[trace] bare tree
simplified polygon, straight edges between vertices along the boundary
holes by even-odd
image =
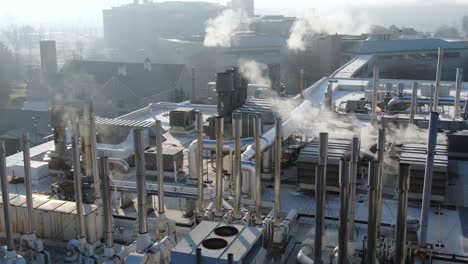
[[[4,104],[8,103],[9,97],[11,90],[11,84],[14,79],[13,77],[15,72],[14,66],[15,64],[15,59],[13,54],[9,48],[4,44],[0,42],[0,105],[4,105]]]

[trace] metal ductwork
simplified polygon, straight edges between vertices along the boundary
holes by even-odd
[[[255,194],[255,200],[256,216],[258,220],[261,220],[262,210],[262,203],[261,205],[262,197],[261,173],[262,165],[261,139],[262,129],[262,120],[261,115],[256,115],[254,119],[254,124],[255,146],[255,185],[256,189]]]
[[[378,173],[377,171],[378,176],[377,181],[378,179],[377,185],[378,185],[377,189],[377,193],[376,200],[377,198],[376,217],[377,238],[380,238],[380,228],[382,212],[382,202],[383,186],[385,173],[384,172],[385,163],[384,160],[384,156],[386,141],[386,130],[382,128],[378,130],[377,152],[378,168]]]
[[[113,251],[114,244],[113,241],[112,215],[111,206],[110,189],[109,166],[108,157],[99,157],[99,175],[101,180],[102,186],[102,197],[103,207],[104,227],[104,231],[105,251]]]
[[[378,161],[372,161],[369,163],[368,176],[368,217],[367,240],[367,246],[366,263],[371,264],[375,264],[377,256],[376,252],[377,242],[377,207],[378,179],[378,168],[379,166]]]
[[[325,216],[324,211],[325,207],[326,185],[326,180],[328,153],[328,133],[320,133],[319,138],[319,162],[316,168],[315,189],[316,208],[315,219],[315,231],[314,254],[314,263],[322,263],[322,243],[324,226]]]
[[[396,241],[395,257],[394,264],[406,264],[406,242],[407,222],[408,200],[408,194],[410,179],[410,165],[400,163],[399,175],[398,182],[398,206],[397,213],[396,232],[395,243]]]
[[[235,141],[234,158],[233,163],[234,163],[233,167],[234,185],[235,186],[234,190],[235,194],[234,211],[235,217],[240,217],[241,209],[241,184],[242,180],[241,167],[241,146],[242,124],[242,114],[233,114],[232,118],[233,120],[233,134]]]
[[[346,162],[345,158],[341,158],[340,161],[340,208],[339,227],[338,250],[338,263],[343,264],[347,264],[348,254],[348,220],[349,212],[348,208],[349,202],[349,174],[348,176],[349,169]]]
[[[199,213],[202,213],[204,209],[203,192],[203,177],[202,179],[203,171],[203,115],[201,111],[197,111],[196,113],[197,119],[197,143],[196,160],[197,166],[196,164],[197,174],[200,176],[197,178],[198,192],[198,198],[197,207]]]
[[[360,142],[359,138],[355,137],[352,140],[351,158],[349,168],[349,178],[350,184],[349,188],[350,193],[349,206],[349,230],[348,239],[353,242],[354,239],[354,226],[355,218],[356,196],[357,175],[358,169],[358,165],[360,150]]]
[[[142,142],[142,129],[134,129],[133,132],[134,136],[135,160],[136,173],[137,195],[138,218],[139,234],[145,234],[149,231],[147,229],[146,208],[146,182],[145,167],[144,150]]]
[[[219,116],[215,118],[215,122],[216,144],[216,211],[219,212],[223,211],[222,202],[223,198],[222,195],[223,191],[222,187],[223,175],[223,148],[224,126],[224,118]]]
[[[155,124],[156,130],[156,137],[157,157],[157,161],[158,183],[158,211],[159,215],[165,214],[165,210],[164,205],[165,207],[164,198],[164,179],[163,156],[163,129],[160,120],[156,120]]]
[[[435,112],[431,112],[430,116],[430,120],[428,132],[427,152],[425,168],[425,172],[423,192],[422,203],[422,207],[420,221],[421,226],[419,242],[426,245],[427,241],[428,219],[430,207],[430,203],[432,190],[432,183],[434,164],[435,148],[436,150],[439,117],[439,113]]]
[[[276,118],[275,127],[276,131],[275,136],[275,162],[274,166],[275,166],[274,189],[274,195],[275,199],[274,202],[275,204],[274,209],[275,215],[275,219],[280,219],[281,202],[280,197],[281,172],[282,147],[282,118]]]

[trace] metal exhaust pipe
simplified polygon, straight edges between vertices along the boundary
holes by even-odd
[[[456,92],[454,106],[454,119],[459,118],[460,116],[460,97],[462,85],[463,73],[463,69],[461,68],[457,68],[456,73]]]
[[[142,129],[133,129],[134,143],[135,161],[136,173],[137,195],[138,218],[139,230],[139,234],[144,234],[148,233],[147,225],[146,210],[146,184],[145,165],[144,154],[142,133]]]
[[[235,184],[235,196],[234,209],[234,213],[237,217],[241,212],[241,182],[242,178],[241,169],[241,145],[242,123],[242,117],[240,113],[235,113],[232,115],[233,123],[233,135],[235,140],[234,159],[233,173]]]
[[[377,255],[376,256],[377,234],[377,223],[376,210],[377,204],[378,180],[378,173],[379,161],[371,161],[369,164],[368,187],[369,188],[368,197],[368,218],[367,241],[367,252],[366,256],[368,264],[375,264]]]
[[[191,99],[192,103],[195,103],[196,99],[196,93],[195,76],[195,69],[193,66],[191,70],[191,76],[192,78],[191,83],[192,81]]]
[[[301,69],[300,72],[300,96],[301,100],[304,100],[305,96],[304,91],[304,69]]]
[[[338,257],[339,263],[347,264],[348,252],[348,216],[349,194],[349,174],[348,176],[349,169],[346,161],[343,157],[340,160],[340,207],[339,230],[338,253]]]
[[[8,185],[8,181],[6,167],[6,157],[5,144],[2,140],[0,143],[0,176],[2,193],[4,217],[5,225],[6,245],[8,251],[14,251],[14,245],[12,229],[10,213],[9,206],[10,208],[9,198]]]
[[[33,206],[32,187],[31,170],[30,147],[30,142],[28,137],[25,133],[23,136],[23,151],[24,169],[24,173],[26,192],[26,200],[28,216],[27,217],[27,229],[26,234],[34,234],[33,221]]]
[[[378,66],[374,66],[373,71],[373,84],[372,103],[372,108],[371,119],[371,123],[375,123],[377,119],[377,98],[379,86],[379,68]]]
[[[223,209],[222,203],[223,197],[222,198],[223,182],[223,145],[224,123],[224,118],[219,116],[215,118],[215,122],[216,144],[216,211],[220,213]]]
[[[350,188],[349,211],[349,232],[348,237],[349,241],[354,241],[354,231],[353,233],[354,227],[355,218],[356,196],[357,173],[360,148],[359,144],[360,144],[359,138],[355,137],[352,140],[352,144],[351,159],[349,167],[350,174],[349,177],[350,184],[349,188]]]
[[[105,248],[114,248],[113,240],[112,217],[110,194],[110,187],[109,168],[108,157],[100,157],[99,162],[99,173],[102,185],[102,196],[103,208],[104,226],[104,230]]]
[[[274,163],[275,169],[275,175],[274,182],[275,180],[274,190],[275,201],[274,199],[275,206],[274,208],[275,210],[275,219],[280,219],[280,214],[281,206],[280,195],[281,173],[281,169],[282,147],[282,119],[280,118],[276,118],[275,127],[276,128],[275,133],[275,165]]]
[[[397,213],[396,234],[396,239],[395,259],[394,263],[399,264],[406,264],[406,238],[407,220],[408,194],[410,178],[410,164],[400,164],[400,167],[398,183],[398,209]]]
[[[418,86],[418,82],[413,82],[412,93],[411,106],[410,111],[409,124],[413,124],[415,123],[414,118],[415,120],[415,115],[417,111],[417,96]]]
[[[378,174],[377,183],[377,194],[376,221],[377,234],[377,238],[380,238],[380,229],[382,210],[382,198],[384,178],[384,166],[385,164],[384,159],[384,155],[386,140],[386,130],[382,128],[383,129],[379,129],[378,134],[377,155],[378,163],[378,167],[377,176]]]
[[[165,214],[165,210],[164,205],[165,207],[164,198],[164,179],[163,156],[163,134],[161,122],[160,120],[156,120],[155,124],[156,128],[156,138],[157,156],[157,160],[158,182],[158,211],[159,215]]]
[[[255,144],[255,184],[256,188],[255,197],[255,203],[256,213],[257,219],[261,219],[262,211],[262,203],[261,205],[262,197],[261,175],[262,165],[262,154],[261,147],[262,125],[262,118],[260,114],[255,116],[254,126]]]
[[[198,210],[201,214],[204,208],[203,185],[203,115],[201,111],[197,111],[196,116],[197,114],[197,169],[198,177],[197,181],[198,185],[198,200],[197,207],[198,205]]]
[[[85,232],[85,225],[83,213],[82,188],[81,164],[80,163],[80,149],[78,140],[79,136],[79,127],[75,119],[72,117],[72,129],[73,131],[71,141],[72,139],[72,147],[73,169],[74,182],[75,194],[75,201],[77,209],[78,231],[78,238],[81,239],[86,237]]]
[[[442,70],[442,66],[444,53],[444,49],[442,48],[438,48],[438,56],[437,67],[436,78],[435,89],[434,100],[433,109],[432,111],[438,112],[438,107],[440,90],[440,86]]]
[[[439,118],[439,113],[435,112],[431,112],[430,116],[430,120],[428,134],[429,132],[427,147],[427,154],[426,161],[424,182],[423,191],[422,206],[420,223],[421,225],[420,234],[420,238],[419,240],[421,244],[426,244],[427,242],[428,219],[432,189],[432,186],[434,159],[436,149]]]
[[[91,158],[92,170],[94,182],[94,192],[95,198],[99,198],[100,196],[100,183],[98,167],[97,158],[97,151],[96,128],[94,111],[93,104],[91,101],[89,104],[89,118],[90,124],[89,122],[90,136],[89,134],[90,140],[91,149],[90,155],[91,153]]]
[[[322,240],[323,236],[324,224],[325,219],[324,210],[326,191],[326,178],[327,170],[328,148],[328,133],[320,133],[319,138],[319,162],[316,168],[315,187],[316,208],[315,229],[314,256],[314,263],[322,263]]]

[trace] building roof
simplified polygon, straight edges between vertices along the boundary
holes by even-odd
[[[461,41],[448,41],[441,39],[429,38],[431,39],[407,39],[385,40],[362,40],[356,41],[344,51],[348,53],[359,54],[394,53],[405,53],[410,52],[431,51],[436,51],[439,47],[448,50],[461,50],[465,49],[468,50],[468,43]]]
[[[115,76],[124,84],[138,97],[143,98],[148,97],[161,92],[175,88],[185,68],[184,64],[151,64],[146,67],[144,63],[129,63],[115,62],[95,61],[73,60],[66,63],[60,72],[65,74],[70,73],[82,73],[91,75],[98,84],[103,86]],[[121,68],[125,68],[124,72]]]

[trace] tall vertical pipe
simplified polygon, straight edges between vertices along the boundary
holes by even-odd
[[[137,197],[138,216],[139,230],[139,234],[144,234],[148,233],[147,227],[146,210],[146,184],[145,165],[144,154],[142,133],[142,129],[137,128],[133,130],[134,142],[135,163],[136,171]]]
[[[398,209],[397,213],[396,234],[396,246],[395,259],[394,263],[399,264],[405,264],[406,256],[406,232],[407,220],[408,194],[410,178],[410,164],[400,164],[398,184]]]
[[[223,117],[217,116],[219,117],[215,117],[215,122],[216,144],[216,208],[217,212],[222,212],[222,184],[223,178],[222,180],[223,174],[223,147],[224,121]]]
[[[412,93],[411,106],[410,111],[409,124],[414,124],[415,115],[417,111],[417,96],[418,86],[418,82],[413,82]]]
[[[241,211],[241,177],[242,179],[241,170],[241,145],[242,123],[242,117],[240,113],[235,113],[232,115],[233,121],[233,135],[235,140],[234,159],[234,172],[235,190],[235,194],[234,213],[238,215]]]
[[[102,186],[102,198],[103,206],[104,228],[104,232],[105,248],[113,248],[113,240],[112,217],[111,207],[110,190],[110,181],[109,176],[108,157],[99,157],[99,175],[101,180]]]
[[[3,205],[3,209],[5,225],[6,245],[8,251],[14,251],[14,245],[12,229],[10,213],[9,207],[10,205],[9,201],[8,182],[6,167],[6,158],[5,145],[2,140],[0,143],[0,175],[2,195]]]
[[[425,168],[425,173],[423,191],[422,206],[420,222],[421,223],[420,236],[419,243],[426,244],[427,242],[428,217],[429,213],[432,188],[433,171],[434,163],[434,159],[437,141],[437,137],[439,117],[439,113],[435,112],[431,112],[430,116],[430,120],[428,133],[427,154]]]
[[[316,208],[315,229],[314,256],[314,263],[322,263],[322,240],[324,225],[325,216],[324,213],[325,202],[326,188],[326,174],[327,170],[328,148],[328,133],[320,133],[319,138],[319,162],[316,168],[315,187]]]
[[[352,140],[352,145],[351,158],[349,168],[350,173],[349,178],[350,184],[349,189],[350,187],[349,212],[349,229],[348,227],[349,232],[348,237],[350,241],[354,241],[354,231],[353,233],[355,218],[356,196],[357,173],[359,156],[359,138],[355,137]]]
[[[382,210],[382,198],[384,178],[384,155],[386,140],[386,130],[382,128],[378,131],[377,155],[378,163],[378,167],[377,176],[378,174],[377,182],[378,186],[377,187],[377,194],[376,198],[377,202],[376,213],[376,218],[377,238],[381,237],[380,236],[380,229]]]
[[[262,212],[262,207],[261,203],[262,199],[261,173],[262,165],[262,154],[261,147],[262,125],[262,118],[260,114],[255,116],[254,126],[255,144],[255,184],[256,188],[255,197],[255,201],[256,215],[259,220]]]
[[[444,49],[439,47],[438,50],[438,56],[437,67],[436,78],[435,89],[433,110],[431,110],[434,111],[438,112],[438,107],[440,90],[440,86],[442,70],[442,66],[444,53]]]
[[[158,181],[158,213],[161,215],[165,213],[164,205],[165,207],[164,198],[164,179],[163,156],[163,134],[161,122],[160,120],[156,120],[155,124],[156,128],[156,139],[157,155],[157,159]]]
[[[301,100],[304,100],[305,96],[304,91],[304,69],[301,69],[300,72],[300,94]]]
[[[368,264],[375,264],[377,255],[376,256],[377,234],[377,222],[376,213],[377,201],[376,201],[378,185],[378,161],[372,161],[369,163],[368,190],[368,218],[367,241],[367,252],[366,256]]]
[[[434,91],[435,89],[433,84],[431,84],[430,87],[431,91],[430,89],[430,98],[429,111],[433,111],[434,107]]]
[[[460,96],[462,85],[463,73],[463,69],[461,68],[457,68],[456,73],[456,92],[454,106],[454,118],[459,118],[460,116]]]
[[[82,178],[81,174],[80,153],[80,149],[78,140],[79,136],[79,128],[77,122],[73,117],[72,122],[72,131],[73,129],[72,138],[72,147],[73,169],[74,182],[75,194],[75,201],[77,209],[78,231],[78,238],[85,238],[85,225],[83,213],[82,190]]]
[[[275,199],[274,201],[275,205],[274,210],[275,208],[275,218],[278,219],[280,218],[280,212],[281,208],[280,195],[281,173],[282,146],[282,119],[280,118],[276,118],[275,125],[276,130],[275,131],[275,154],[274,152],[275,158],[275,175],[274,182],[275,180],[274,193]]]
[[[32,187],[31,170],[30,147],[29,137],[25,134],[23,136],[23,153],[24,169],[24,173],[26,192],[26,200],[28,216],[27,217],[27,229],[25,233],[30,234],[34,233],[33,226],[33,206]]]
[[[373,123],[376,121],[377,117],[377,98],[379,86],[379,68],[376,64],[373,69],[373,86],[372,101],[372,105],[371,122]]]
[[[338,259],[340,264],[347,264],[348,248],[347,249],[348,241],[348,222],[349,188],[349,174],[348,176],[349,169],[344,158],[340,158],[340,209],[339,228],[338,251]]]
[[[94,113],[93,103],[91,101],[89,104],[89,122],[90,135],[89,133],[90,140],[91,150],[90,148],[91,160],[92,170],[94,182],[94,190],[95,198],[99,198],[100,196],[100,184],[98,168],[96,150],[97,152],[96,130],[95,118]]]
[[[197,178],[198,184],[198,202],[197,204],[199,213],[200,212],[202,212],[204,207],[203,188],[203,115],[201,111],[197,111],[196,116],[197,114],[197,166],[198,180]]]
[[[192,81],[191,94],[191,99],[192,103],[195,103],[196,99],[195,78],[195,69],[196,68],[192,67],[191,72]]]

